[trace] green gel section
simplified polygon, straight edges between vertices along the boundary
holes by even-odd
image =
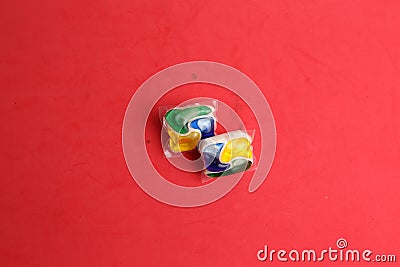
[[[220,172],[208,173],[207,176],[215,178],[218,177],[225,176],[233,174],[240,172],[243,172],[247,170],[251,167],[252,163],[251,161],[247,161],[247,159],[244,163],[233,167],[223,172]]]
[[[187,125],[187,124],[192,118],[209,114],[213,111],[212,110],[211,108],[207,106],[193,106],[195,107],[191,107],[179,109],[173,109],[167,112],[165,116],[165,118],[168,124],[172,129],[181,134],[185,134],[189,132]]]

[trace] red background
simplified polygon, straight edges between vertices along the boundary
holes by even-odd
[[[259,263],[255,253],[266,244],[273,249],[324,249],[334,245],[339,237],[347,238],[349,248],[370,249],[376,253],[399,254],[400,118],[399,73],[400,55],[400,5],[398,1],[221,1],[217,3],[189,1],[3,1],[0,5],[0,71],[1,75],[0,202],[0,266],[253,266],[262,265],[287,266],[291,263]],[[146,195],[136,184],[128,172],[122,152],[121,131],[124,112],[135,90],[150,76],[168,66],[192,60],[209,60],[228,64],[247,74],[263,90],[275,117],[278,141],[275,161],[265,183],[253,195],[246,192],[252,173],[247,173],[238,185],[224,198],[205,207],[186,209],[167,206]],[[158,133],[149,133],[149,145],[157,149]],[[220,94],[226,102],[235,101],[232,96]],[[298,266],[322,266],[314,263],[294,263]],[[336,262],[332,266],[347,266],[353,264]]]

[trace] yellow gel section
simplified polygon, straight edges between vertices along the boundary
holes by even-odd
[[[170,149],[174,152],[180,152],[189,151],[195,149],[201,137],[199,133],[195,131],[183,136],[169,129],[168,130],[168,134],[170,138]]]
[[[250,159],[252,158],[252,154],[251,145],[250,141],[246,138],[236,138],[238,139],[233,139],[229,141],[228,142],[225,146],[221,152],[220,159],[221,163],[229,163],[233,158],[238,157],[244,157]]]

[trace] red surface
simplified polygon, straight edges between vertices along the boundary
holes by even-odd
[[[263,265],[286,266],[291,263],[259,263],[255,253],[266,244],[274,248],[299,248],[322,249],[333,245],[340,236],[346,238],[350,248],[367,248],[380,253],[394,253],[399,259],[400,227],[400,163],[400,72],[400,4],[396,1],[254,1],[207,3],[188,1],[99,1],[3,1],[0,5],[1,56],[0,65],[1,80],[0,199],[0,266],[252,266]],[[193,60],[212,60],[230,65],[249,75],[264,92],[275,116],[278,141],[275,161],[264,185],[252,195],[247,192],[250,176],[248,172],[235,189],[222,199],[208,206],[186,209],[164,205],[146,195],[131,178],[124,161],[121,143],[121,128],[126,106],[139,85],[157,71],[174,64]],[[158,132],[148,134],[150,145],[157,149]],[[303,266],[320,266],[325,263],[299,263]],[[235,101],[230,95],[220,94],[225,101]],[[345,266],[353,264],[336,262],[330,266]]]

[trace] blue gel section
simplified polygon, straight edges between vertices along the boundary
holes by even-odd
[[[221,163],[219,160],[219,156],[224,145],[223,143],[216,143],[218,144],[211,145],[205,148],[203,152],[204,159],[207,170],[213,172],[222,172],[229,168],[230,164]]]
[[[193,121],[190,123],[190,127],[197,129],[201,131],[201,139],[203,139],[208,138],[214,136],[214,119],[210,117],[206,118],[203,118],[197,119]]]

